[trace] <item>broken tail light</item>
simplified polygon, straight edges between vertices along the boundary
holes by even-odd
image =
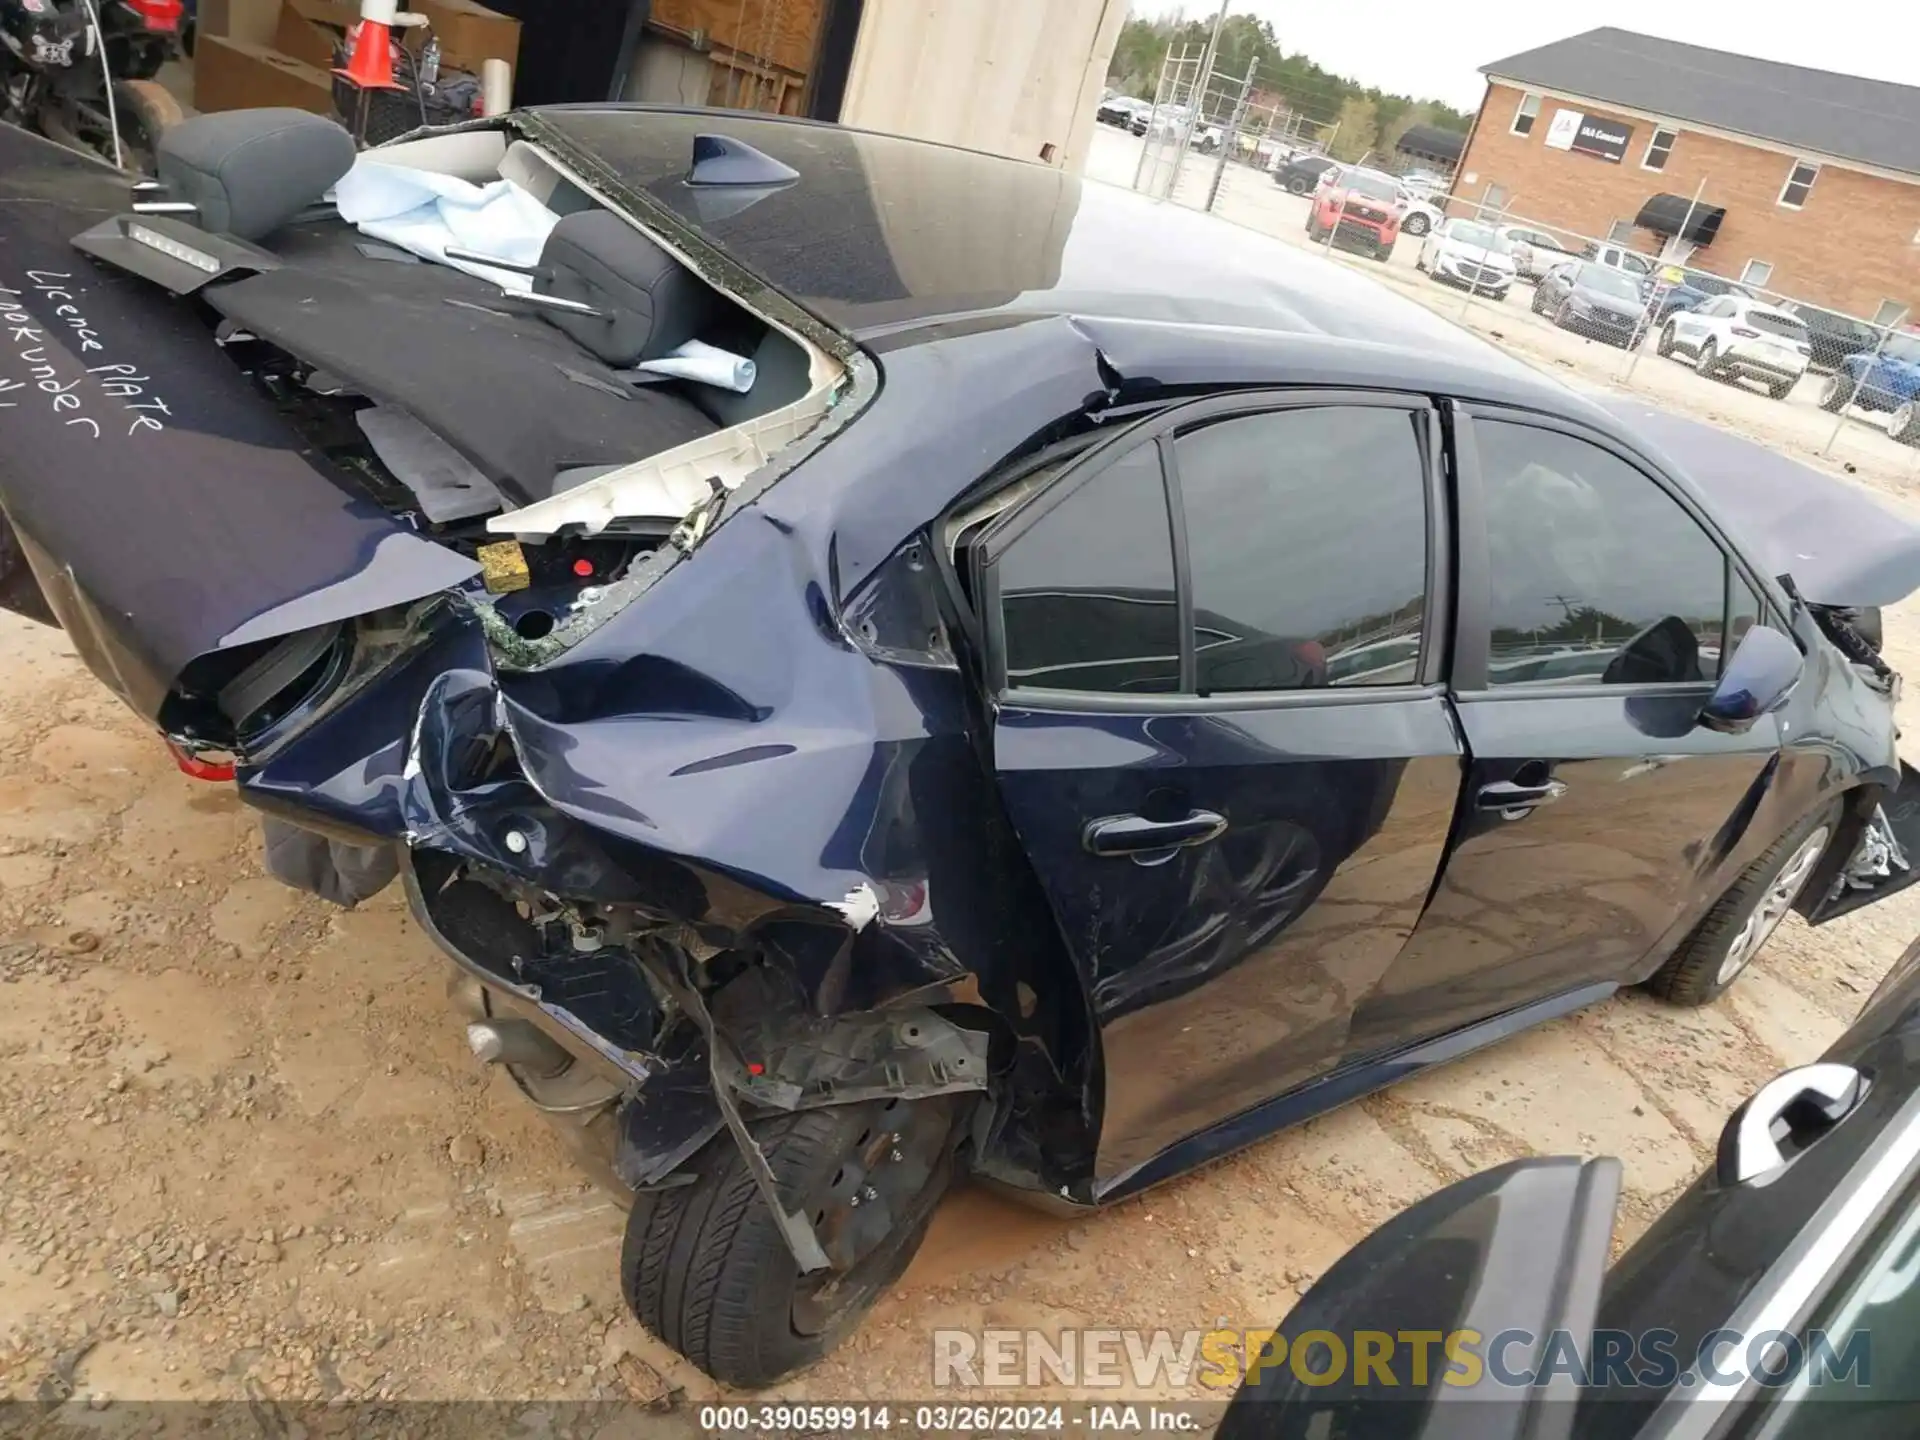
[[[170,739],[165,742],[180,771],[191,778],[215,782],[227,782],[235,779],[235,765],[232,759],[213,759],[189,750],[177,742]]]

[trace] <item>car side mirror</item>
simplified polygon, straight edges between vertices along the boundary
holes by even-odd
[[[1746,733],[1765,715],[1784,706],[1804,672],[1804,658],[1796,644],[1784,634],[1767,626],[1756,626],[1748,631],[1725,666],[1713,693],[1699,716],[1699,725],[1725,734]]]

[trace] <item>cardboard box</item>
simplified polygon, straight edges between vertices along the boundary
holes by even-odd
[[[358,6],[349,0],[281,0],[277,25],[272,38],[272,49],[323,70],[331,70],[335,47],[348,29],[358,21]]]
[[[266,45],[272,41],[280,9],[280,0],[200,0],[196,21],[196,35],[211,35],[240,40],[253,44]]]
[[[444,64],[478,74],[483,61],[490,58],[506,60],[517,72],[520,22],[490,10],[470,0],[408,0],[405,8],[422,13],[430,20],[433,34],[439,38]]]
[[[334,112],[331,76],[324,70],[260,45],[212,35],[199,36],[194,59],[194,106],[202,113],[245,108],[287,106],[329,116]]]

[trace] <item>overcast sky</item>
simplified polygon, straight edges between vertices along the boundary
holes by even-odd
[[[1472,112],[1484,89],[1478,66],[1603,25],[1768,59],[1897,82],[1920,83],[1920,6],[1888,0],[1839,0],[1835,3],[1754,3],[1750,0],[1694,0],[1622,10],[1555,3],[1435,3],[1431,0],[1231,0],[1232,13],[1253,13],[1271,22],[1285,53],[1304,52],[1324,68],[1392,93],[1434,98]],[[1170,13],[1209,17],[1217,11],[1218,0],[1132,0],[1131,14],[1148,19]]]

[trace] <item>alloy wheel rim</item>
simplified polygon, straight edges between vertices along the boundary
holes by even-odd
[[[1829,829],[1823,824],[1808,836],[1769,883],[1758,904],[1750,912],[1722,961],[1716,977],[1717,984],[1726,985],[1744,970],[1789,912],[1810,878],[1828,839]]]
[[[1908,402],[1899,406],[1892,412],[1888,424],[1888,433],[1897,438],[1905,435],[1913,424],[1913,402]]]

